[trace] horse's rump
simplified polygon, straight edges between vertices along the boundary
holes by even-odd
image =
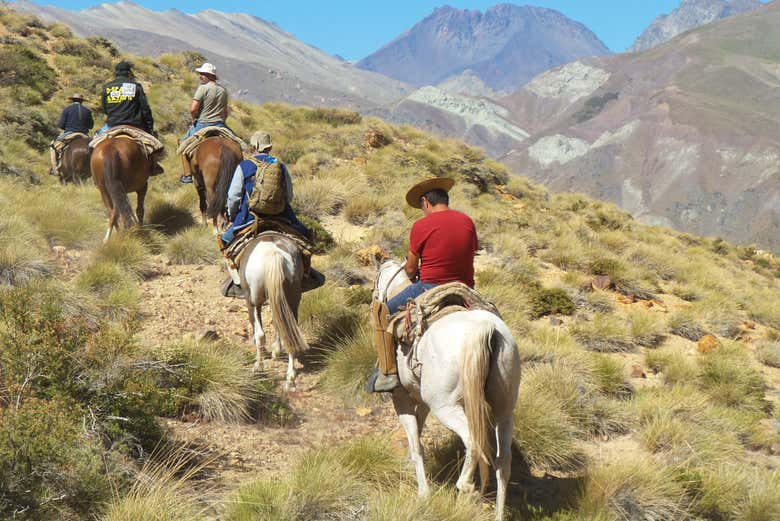
[[[161,159],[165,154],[165,149],[163,143],[157,138],[141,129],[127,125],[120,125],[111,128],[104,133],[95,136],[89,143],[90,148],[95,149],[104,142],[113,138],[120,137],[128,137],[136,142],[147,158],[154,156],[155,160]]]

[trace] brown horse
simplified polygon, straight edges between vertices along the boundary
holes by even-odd
[[[70,182],[81,183],[90,176],[90,157],[89,138],[80,136],[70,141],[65,147],[62,153],[60,182],[64,184]]]
[[[242,159],[242,153],[240,147],[232,140],[219,136],[207,137],[201,142],[190,160],[190,169],[199,197],[199,203],[204,225],[207,224],[207,219],[211,218],[213,226],[217,227],[221,223],[222,215],[225,209],[228,190],[235,170]]]
[[[136,141],[128,136],[119,135],[99,143],[92,153],[90,164],[93,180],[109,213],[108,229],[104,241],[108,240],[114,228],[118,228],[119,220],[126,229],[135,224],[143,225],[144,209],[144,201],[153,164]],[[132,192],[137,192],[137,206],[136,215],[133,214],[127,194]]]

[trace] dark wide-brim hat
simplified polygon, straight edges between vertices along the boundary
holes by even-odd
[[[447,178],[440,177],[425,180],[415,185],[407,192],[406,197],[407,204],[415,208],[421,208],[421,202],[420,200],[422,196],[432,190],[439,189],[443,190],[447,193],[452,188],[455,182],[453,178]]]

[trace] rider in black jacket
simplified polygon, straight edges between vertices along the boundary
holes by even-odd
[[[133,79],[132,64],[126,61],[122,61],[115,66],[116,79],[104,85],[102,96],[102,106],[107,118],[105,129],[120,125],[129,125],[143,130],[151,134],[154,130],[154,123],[152,113],[145,95],[142,85]]]
[[[102,107],[107,117],[105,125],[99,130],[98,135],[106,132],[109,128],[120,125],[126,125],[138,128],[154,136],[154,120],[145,94],[142,85],[134,80],[132,70],[132,63],[123,60],[115,66],[116,78],[104,85],[102,93]],[[163,172],[162,167],[155,161],[153,167],[152,175],[157,175]]]

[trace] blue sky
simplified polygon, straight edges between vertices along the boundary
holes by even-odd
[[[332,54],[338,54],[349,60],[357,60],[370,54],[432,12],[435,7],[445,5],[461,8],[484,10],[501,1],[469,0],[432,1],[422,0],[403,0],[387,1],[365,0],[346,1],[296,0],[251,2],[228,0],[213,1],[199,0],[133,0],[138,4],[157,10],[175,8],[185,12],[195,12],[206,9],[214,9],[231,12],[247,12],[273,22],[302,40]],[[526,2],[513,2],[522,5],[527,4],[555,9],[590,28],[612,50],[617,52],[625,50],[649,23],[661,13],[667,13],[679,6],[680,0],[538,0]],[[32,0],[37,3],[54,5],[70,9],[79,9],[100,3],[100,0]]]

